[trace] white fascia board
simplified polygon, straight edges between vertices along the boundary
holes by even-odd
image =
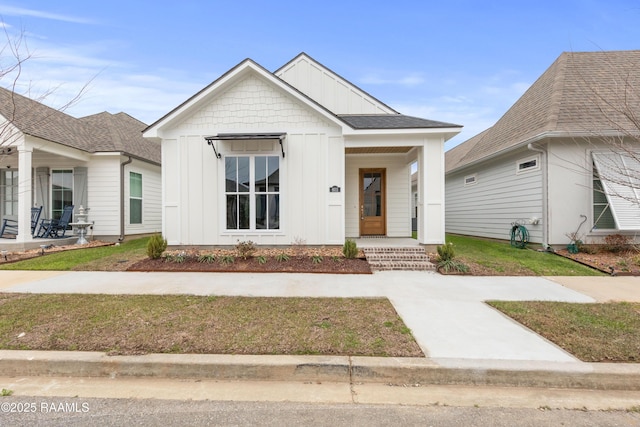
[[[30,137],[25,145],[34,149],[48,153],[85,162],[89,161],[92,154],[78,149],[62,145],[58,143],[45,140],[38,138]]]

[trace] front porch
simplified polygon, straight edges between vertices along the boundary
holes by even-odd
[[[0,238],[0,250],[10,252],[8,253],[16,252],[20,252],[33,249],[38,249],[42,247],[42,245],[50,245],[61,246],[72,245],[76,243],[78,239],[78,236],[70,235],[68,237],[58,238],[55,239],[51,238],[34,238],[28,241],[17,241],[16,239]]]

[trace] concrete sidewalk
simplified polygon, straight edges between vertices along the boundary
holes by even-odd
[[[20,272],[0,271],[0,287],[3,292],[143,294],[181,294],[249,296],[350,297],[388,297],[427,357],[423,359],[326,358],[279,356],[204,356],[195,357],[161,355],[108,357],[98,353],[85,354],[49,352],[0,352],[0,375],[19,375],[18,371],[11,371],[12,363],[22,362],[22,369],[33,369],[29,375],[101,375],[184,376],[236,375],[235,379],[301,379],[300,372],[327,380],[368,381],[408,384],[414,383],[516,385],[640,390],[640,367],[634,364],[588,364],[579,361],[566,352],[486,305],[485,300],[547,300],[588,303],[596,299],[555,282],[564,280],[535,277],[484,277],[450,276],[421,272],[381,272],[369,275],[198,273],[76,272]],[[576,283],[583,285],[592,278],[582,277],[574,282],[564,281],[569,286]],[[631,283],[629,293],[640,287],[640,281],[625,278]],[[610,286],[609,282],[592,287]],[[614,280],[621,278],[595,278]]]

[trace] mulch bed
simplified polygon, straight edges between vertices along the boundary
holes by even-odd
[[[636,251],[609,252],[601,250],[596,253],[592,254],[581,252],[574,254],[569,253],[565,248],[560,250],[556,250],[556,254],[573,260],[601,271],[605,273],[615,275],[640,276],[640,254]]]
[[[210,263],[200,262],[195,258],[188,257],[183,262],[169,261],[163,258],[157,259],[145,259],[130,266],[126,271],[141,271],[145,272],[156,271],[187,272],[211,272],[276,273],[280,272],[293,273],[319,273],[342,274],[372,274],[370,266],[364,258],[349,259],[343,258],[322,257],[322,262],[314,263],[311,257],[305,256],[292,256],[286,261],[279,261],[274,258],[267,258],[266,262],[261,265],[255,257],[250,257],[246,259],[236,258],[233,263],[225,264],[218,261]]]

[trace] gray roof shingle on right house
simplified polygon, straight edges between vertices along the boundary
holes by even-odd
[[[459,128],[463,126],[452,124],[399,114],[374,114],[366,115],[339,115],[337,116],[354,129],[401,129],[424,128]]]
[[[640,132],[640,50],[628,51],[564,52],[557,59],[492,127],[446,152],[446,171],[450,172],[511,148],[524,144],[545,133],[598,135],[603,133]]]
[[[105,112],[81,118],[75,118],[63,112],[47,106],[37,101],[0,87],[0,114],[10,122],[23,133],[29,135],[66,146],[92,153],[101,152],[119,152],[139,158],[160,165],[161,155],[160,145],[142,137],[142,130],[146,129],[146,124],[124,113],[113,114]]]

